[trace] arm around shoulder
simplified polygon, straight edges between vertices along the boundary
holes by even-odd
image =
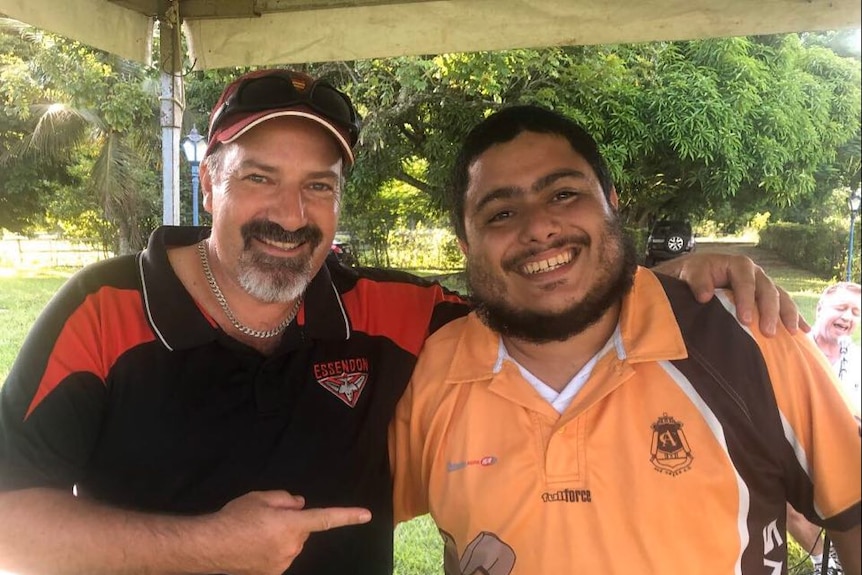
[[[756,263],[746,256],[729,254],[714,253],[702,254],[694,253],[675,258],[655,267],[653,271],[679,278],[687,282],[698,301],[705,302],[712,298],[717,288],[730,288],[734,292],[738,319],[745,325],[749,325],[753,319],[755,311],[759,313],[759,326],[764,335],[771,336],[775,334],[779,320],[789,332],[794,333],[801,328],[806,332],[808,327],[789,294],[774,283]]]

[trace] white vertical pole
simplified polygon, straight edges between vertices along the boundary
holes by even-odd
[[[172,0],[167,12],[160,20],[160,62],[161,78],[160,121],[162,137],[163,185],[163,224],[168,225],[178,225],[180,221],[180,194],[179,161],[182,118],[185,101],[182,68],[181,25],[177,0]]]

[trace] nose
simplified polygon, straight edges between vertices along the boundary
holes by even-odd
[[[269,210],[269,218],[280,225],[285,229],[290,231],[294,231],[303,227],[308,223],[305,199],[300,188],[296,185],[282,184],[273,199],[274,203]]]
[[[535,242],[540,243],[546,242],[553,238],[561,232],[562,228],[558,218],[549,210],[544,209],[544,206],[533,206],[528,208],[523,208],[519,217],[521,221],[520,236],[521,241],[527,243]]]
[[[848,308],[842,312],[841,317],[852,324],[859,321],[859,314],[858,310],[853,310],[852,308]]]

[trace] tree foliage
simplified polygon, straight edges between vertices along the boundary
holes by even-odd
[[[365,123],[352,191],[367,204],[387,179],[394,178],[429,194],[439,206],[457,143],[480,118],[506,104],[529,101],[554,107],[578,121],[595,136],[609,161],[629,223],[643,225],[658,214],[701,217],[731,208],[740,218],[765,209],[788,214],[798,202],[850,182],[859,165],[860,75],[858,60],[843,58],[817,44],[805,45],[797,35],[590,47],[572,47],[365,61],[353,63],[347,88],[363,109]],[[421,158],[429,168],[419,176],[404,169],[407,162]]]
[[[571,116],[595,136],[611,167],[628,225],[641,228],[658,215],[719,218],[728,228],[766,210],[776,217],[805,222],[836,188],[859,185],[860,60],[838,50],[847,34],[830,33],[736,38],[626,45],[582,46],[336,62],[299,66],[314,75],[328,78],[352,96],[364,120],[355,166],[345,196],[343,225],[367,242],[384,264],[386,233],[393,226],[437,223],[445,218],[443,199],[452,160],[460,142],[470,128],[492,111],[513,103],[541,103]],[[28,28],[24,33],[0,35],[0,154],[23,142],[40,154],[18,154],[14,167],[0,175],[0,202],[5,220],[33,223],[33,210],[53,211],[56,219],[97,211],[129,238],[144,234],[147,220],[158,193],[157,95],[150,71]],[[187,77],[185,131],[195,125],[204,133],[211,107],[225,84],[246,70],[234,69],[190,73]],[[77,186],[90,192],[76,209],[72,200]],[[46,105],[65,101],[63,109]]]
[[[116,252],[125,253],[141,248],[151,228],[159,194],[157,85],[151,78],[152,73],[140,66],[47,33],[6,20],[0,31],[5,49],[0,55],[0,94],[5,105],[0,116],[14,128],[0,132],[4,155],[0,160],[15,172],[26,168],[48,176],[52,171],[64,175],[46,186],[34,186],[16,191],[23,182],[18,178],[7,178],[0,190],[0,197],[12,206],[8,224],[12,228],[53,224],[67,231],[100,238]],[[85,226],[82,215],[99,212],[96,226]],[[22,205],[40,211],[29,213]]]

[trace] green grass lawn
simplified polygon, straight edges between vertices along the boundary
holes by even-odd
[[[793,268],[777,267],[771,270],[767,269],[776,283],[784,288],[791,296],[799,308],[802,315],[808,322],[813,323],[815,317],[816,305],[821,293],[831,282],[807,275],[804,271]]]
[[[398,525],[395,530],[394,539],[395,546],[394,559],[395,568],[394,575],[443,575],[443,547],[442,538],[429,514]]]
[[[50,298],[74,270],[57,268],[45,269],[12,270],[0,268],[0,385],[5,380],[15,356],[28,330]],[[442,575],[442,541],[436,528],[429,516],[424,516],[398,526],[395,531],[395,575]],[[814,319],[816,303],[820,293],[829,282],[814,277],[801,270],[785,265],[777,265],[771,261],[771,265],[762,265],[778,284],[790,293],[805,318],[810,322]],[[791,541],[788,566],[804,565],[803,554],[797,545]],[[444,283],[462,292],[465,287],[458,277],[446,277]],[[804,572],[800,570],[791,570],[790,575]],[[858,329],[854,339],[859,342]]]
[[[13,271],[0,269],[0,385],[5,380],[14,359],[28,331],[38,315],[51,297],[71,274],[71,269],[42,269]]]

